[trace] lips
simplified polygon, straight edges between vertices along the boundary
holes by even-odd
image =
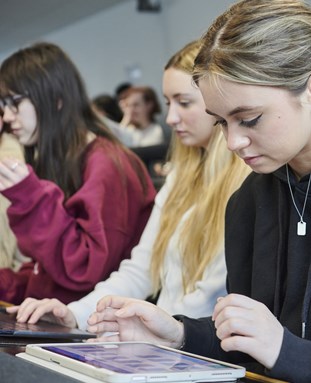
[[[242,156],[240,157],[244,160],[251,160],[251,159],[259,157],[260,156]]]
[[[16,135],[20,133],[19,132],[21,131],[21,129],[17,128],[11,128],[11,132]]]
[[[176,133],[180,135],[186,134],[189,132],[181,130],[176,130]]]
[[[249,156],[241,157],[247,165],[254,165],[258,160],[261,156],[259,155],[255,156]]]

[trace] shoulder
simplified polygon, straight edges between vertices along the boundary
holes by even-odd
[[[151,130],[155,131],[153,132],[157,132],[157,133],[162,135],[163,134],[163,130],[162,126],[158,123],[153,123],[151,126]]]
[[[239,214],[250,214],[250,212],[259,209],[268,204],[273,203],[279,194],[282,187],[284,187],[286,181],[284,175],[283,168],[282,168],[272,173],[266,174],[259,174],[252,172],[244,181],[239,189],[233,193],[229,200],[227,207],[227,213],[233,214],[235,211]]]
[[[163,185],[157,194],[155,200],[155,204],[161,208],[163,207],[172,189],[174,184],[174,180],[175,172],[170,172],[167,176]]]
[[[110,141],[108,138],[102,137],[96,137],[88,146],[85,153],[85,161],[88,162],[98,161],[99,157],[102,161],[115,162],[116,159],[120,160],[124,156],[126,157],[130,155],[124,146],[118,143]]]
[[[269,193],[279,185],[282,178],[279,171],[267,174],[258,174],[254,172],[250,173],[243,182],[239,189],[232,195],[231,199],[251,197],[252,198],[256,196],[263,195]]]
[[[118,182],[118,180],[124,183],[126,179],[137,182],[141,185],[141,179],[144,178],[151,186],[151,180],[145,167],[142,162],[136,154],[122,144],[112,142],[104,137],[97,137],[88,147],[84,160],[83,172],[85,178],[94,177],[99,177],[102,179],[109,179],[114,182]]]
[[[83,163],[84,174],[87,176],[89,174],[97,174],[100,172],[103,176],[103,172],[114,172],[122,170],[129,165],[128,156],[125,148],[122,145],[112,142],[108,139],[104,137],[98,137],[89,144],[86,150]]]

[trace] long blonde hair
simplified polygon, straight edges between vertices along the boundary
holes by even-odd
[[[215,127],[207,148],[190,147],[183,145],[173,132],[171,148],[171,163],[174,170],[174,179],[172,187],[162,211],[159,231],[154,245],[151,263],[151,276],[153,283],[154,295],[161,287],[161,279],[159,271],[163,264],[168,243],[185,213],[190,209],[189,215],[182,226],[179,244],[179,249],[182,256],[183,272],[183,284],[185,293],[195,290],[195,283],[202,279],[206,267],[224,247],[224,225],[225,207],[230,196],[240,185],[250,170],[238,157],[227,149],[224,137],[220,130]],[[173,56],[164,68],[175,68],[191,75],[194,61],[200,47],[200,41],[195,41],[187,45]]]

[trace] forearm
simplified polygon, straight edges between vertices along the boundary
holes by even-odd
[[[237,364],[244,364],[253,361],[253,359],[247,355],[240,352],[226,352],[221,348],[219,339],[217,338],[214,323],[210,317],[194,319],[183,316],[174,316],[184,323],[184,339],[183,350],[189,352],[204,356]]]
[[[193,319],[185,316],[173,316],[177,319],[183,322],[184,326],[184,339],[183,350],[193,353],[205,356],[215,357],[214,353],[218,354],[219,350],[219,342],[216,336],[214,327],[211,318],[209,317],[197,319]]]
[[[267,370],[266,373],[271,376],[277,378],[292,382],[310,383],[311,379],[311,366],[310,362],[311,358],[311,341],[300,338],[292,334],[285,327],[283,341],[280,353],[275,365],[271,370]]]
[[[108,247],[104,226],[99,224],[100,219],[98,209],[95,209],[95,204],[91,205],[94,211],[88,211],[88,216],[91,216],[96,224],[89,220],[81,219],[68,212],[64,207],[63,194],[57,186],[50,182],[39,180],[33,172],[26,179],[3,193],[12,203],[8,211],[11,227],[18,239],[20,248],[23,254],[31,257],[42,265],[47,272],[56,280],[65,287],[71,289],[81,288],[83,290],[88,290],[103,277],[103,269],[107,267],[107,275],[114,269],[107,264],[108,254]]]

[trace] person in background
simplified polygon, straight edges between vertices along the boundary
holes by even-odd
[[[107,94],[103,94],[93,98],[92,103],[94,105],[98,112],[105,116],[109,119],[118,123],[122,120],[123,114],[115,98]]]
[[[113,97],[104,94],[97,97],[92,100],[92,105],[94,110],[105,124],[122,143],[133,150],[136,155],[143,161],[148,171],[156,190],[159,190],[166,178],[162,176],[154,171],[154,166],[155,164],[159,166],[167,159],[168,143],[162,144],[143,146],[137,146],[137,138],[130,129],[126,129],[120,124],[120,120],[122,120],[123,114],[117,102]]]
[[[92,107],[94,111],[102,121],[111,131],[125,146],[130,147],[132,146],[132,136],[129,132],[125,131],[123,127],[119,123],[123,116],[123,114],[116,100],[111,96],[106,94],[95,97],[92,101]]]
[[[124,112],[124,103],[125,97],[124,97],[126,93],[133,85],[132,83],[128,82],[121,82],[115,89],[115,98],[123,114]]]
[[[128,89],[124,95],[123,117],[120,123],[125,130],[131,134],[132,138],[132,146],[134,147],[149,146],[163,144],[165,141],[163,129],[161,125],[156,120],[156,115],[161,112],[161,107],[155,92],[151,87],[135,87],[133,86]]]
[[[171,150],[171,171],[165,184],[155,199],[155,205],[139,244],[133,249],[131,259],[122,262],[118,271],[111,274],[110,278],[97,284],[95,290],[82,299],[67,306],[56,300],[42,300],[26,299],[20,306],[12,308],[19,321],[35,322],[42,315],[49,314],[50,320],[57,321],[68,326],[86,328],[88,316],[96,309],[97,302],[106,294],[121,294],[136,298],[146,299],[151,296],[156,301],[158,306],[173,314],[182,313],[198,317],[210,314],[216,302],[216,297],[225,293],[226,268],[224,258],[223,240],[224,210],[230,194],[238,187],[249,172],[249,168],[235,155],[227,150],[224,138],[220,131],[213,126],[215,122],[214,118],[206,114],[202,96],[198,88],[192,82],[192,67],[200,46],[199,42],[195,41],[188,44],[174,55],[166,64],[163,79],[163,91],[168,107],[167,122],[173,130],[173,140]]]
[[[16,237],[20,251],[26,256],[31,258],[31,262],[25,263],[17,273],[5,267],[0,270],[0,299],[13,303],[19,303],[29,296],[38,298],[55,297],[66,303],[80,298],[93,289],[96,283],[108,277],[112,271],[117,270],[121,260],[130,256],[131,250],[137,243],[149,217],[153,204],[155,191],[148,173],[139,159],[119,142],[93,111],[78,70],[67,55],[58,46],[48,43],[38,43],[16,52],[4,60],[0,68],[0,103],[3,120],[24,148],[26,165],[18,159],[8,158],[0,160],[0,192],[11,202],[8,212],[10,226]]]
[[[311,208],[311,77],[311,7],[300,0],[244,0],[235,4],[226,12],[217,18],[202,39],[202,48],[197,57],[194,72],[194,78],[203,95],[208,114],[214,118],[226,137],[228,148],[244,160],[253,171],[229,201],[226,213],[225,238],[228,295],[219,297],[211,317],[196,319],[180,316],[174,317],[150,303],[121,297],[109,296],[103,299],[89,322],[92,327],[101,318],[101,331],[115,331],[117,335],[101,339],[127,341],[140,340],[158,343],[214,358],[245,365],[272,377],[290,382],[309,383],[311,379],[311,271]]]

